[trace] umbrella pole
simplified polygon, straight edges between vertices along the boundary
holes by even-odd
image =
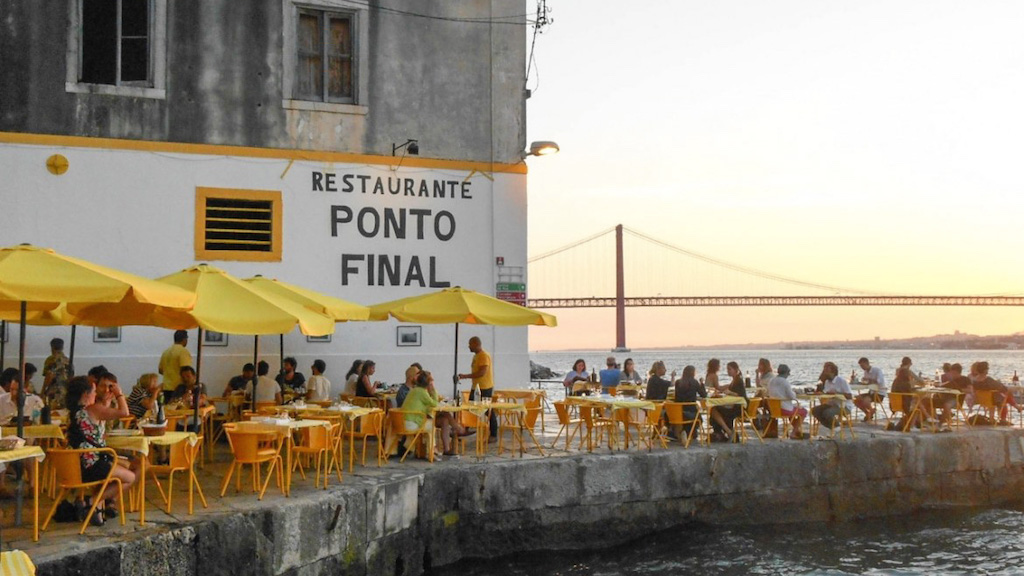
[[[454,386],[453,399],[456,403],[456,405],[460,404],[461,400],[458,389],[459,385],[458,370],[458,343],[459,323],[456,321],[455,326],[454,355],[453,382]]]
[[[0,371],[4,370],[6,346],[7,328],[7,321],[0,321]]]
[[[76,334],[77,325],[72,325],[71,328],[70,342],[69,357],[69,364],[72,369],[72,374],[74,373],[73,366],[75,354]]]
[[[252,411],[255,412],[257,408],[256,405],[256,389],[258,381],[258,357],[259,335],[254,335],[253,365],[257,369],[255,370],[252,382]]]
[[[26,395],[24,383],[25,377],[26,337],[25,333],[27,310],[27,303],[22,301],[20,307],[19,354],[20,386],[17,405],[17,433],[18,437],[24,437],[23,422],[25,395]],[[16,493],[15,525],[20,525],[22,521],[23,495],[23,466],[19,462],[15,468],[17,484]]]
[[[201,387],[201,379],[200,381],[203,342],[203,329],[199,326],[197,337],[196,377],[196,385],[193,394],[194,416],[194,424],[197,434],[201,428],[199,424],[199,410]],[[187,424],[186,429],[187,432]]]

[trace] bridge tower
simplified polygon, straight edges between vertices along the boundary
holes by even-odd
[[[614,351],[619,352],[627,352],[630,350],[626,346],[625,315],[624,278],[623,253],[623,226],[620,224],[615,227],[616,237],[616,347]]]

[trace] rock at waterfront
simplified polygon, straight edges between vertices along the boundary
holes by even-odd
[[[554,372],[549,368],[531,361],[530,362],[530,368],[531,380],[545,380],[556,379],[560,376]]]

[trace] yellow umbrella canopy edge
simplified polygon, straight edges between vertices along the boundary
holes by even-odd
[[[254,285],[263,290],[294,302],[316,312],[332,317],[336,322],[349,321],[364,321],[369,320],[370,311],[368,307],[278,280],[260,276],[244,279],[247,284]]]
[[[24,245],[0,249],[0,302],[27,302],[30,309],[40,309],[39,304],[48,303],[46,309],[54,309],[60,303],[87,303],[133,301],[178,308],[189,308],[195,303],[195,296],[179,289],[133,274],[58,253],[51,249]]]
[[[403,322],[438,323],[462,323],[505,326],[539,325],[557,327],[557,319],[553,315],[499,300],[488,295],[458,287],[451,287],[439,291],[378,304],[370,307],[370,319],[381,319],[391,316]]]
[[[218,268],[205,264],[199,264],[157,280],[192,291],[197,295],[195,308],[189,313],[202,329],[235,334],[280,334],[289,332],[297,326],[303,334],[317,336],[332,334],[334,330],[334,319],[306,308],[296,303],[241,280]],[[171,321],[174,315],[165,311],[156,311],[159,321]]]

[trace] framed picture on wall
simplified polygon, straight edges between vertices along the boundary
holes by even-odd
[[[332,335],[328,334],[329,335],[317,336],[313,336],[307,335],[306,338],[307,342],[314,343],[314,342],[319,343],[330,343],[332,340]]]
[[[228,346],[228,335],[224,333],[213,331],[204,331],[203,336],[203,346]]]
[[[402,347],[417,347],[422,345],[422,326],[397,326],[397,346]]]
[[[94,327],[93,338],[93,342],[102,343],[116,343],[121,341],[121,327]]]

